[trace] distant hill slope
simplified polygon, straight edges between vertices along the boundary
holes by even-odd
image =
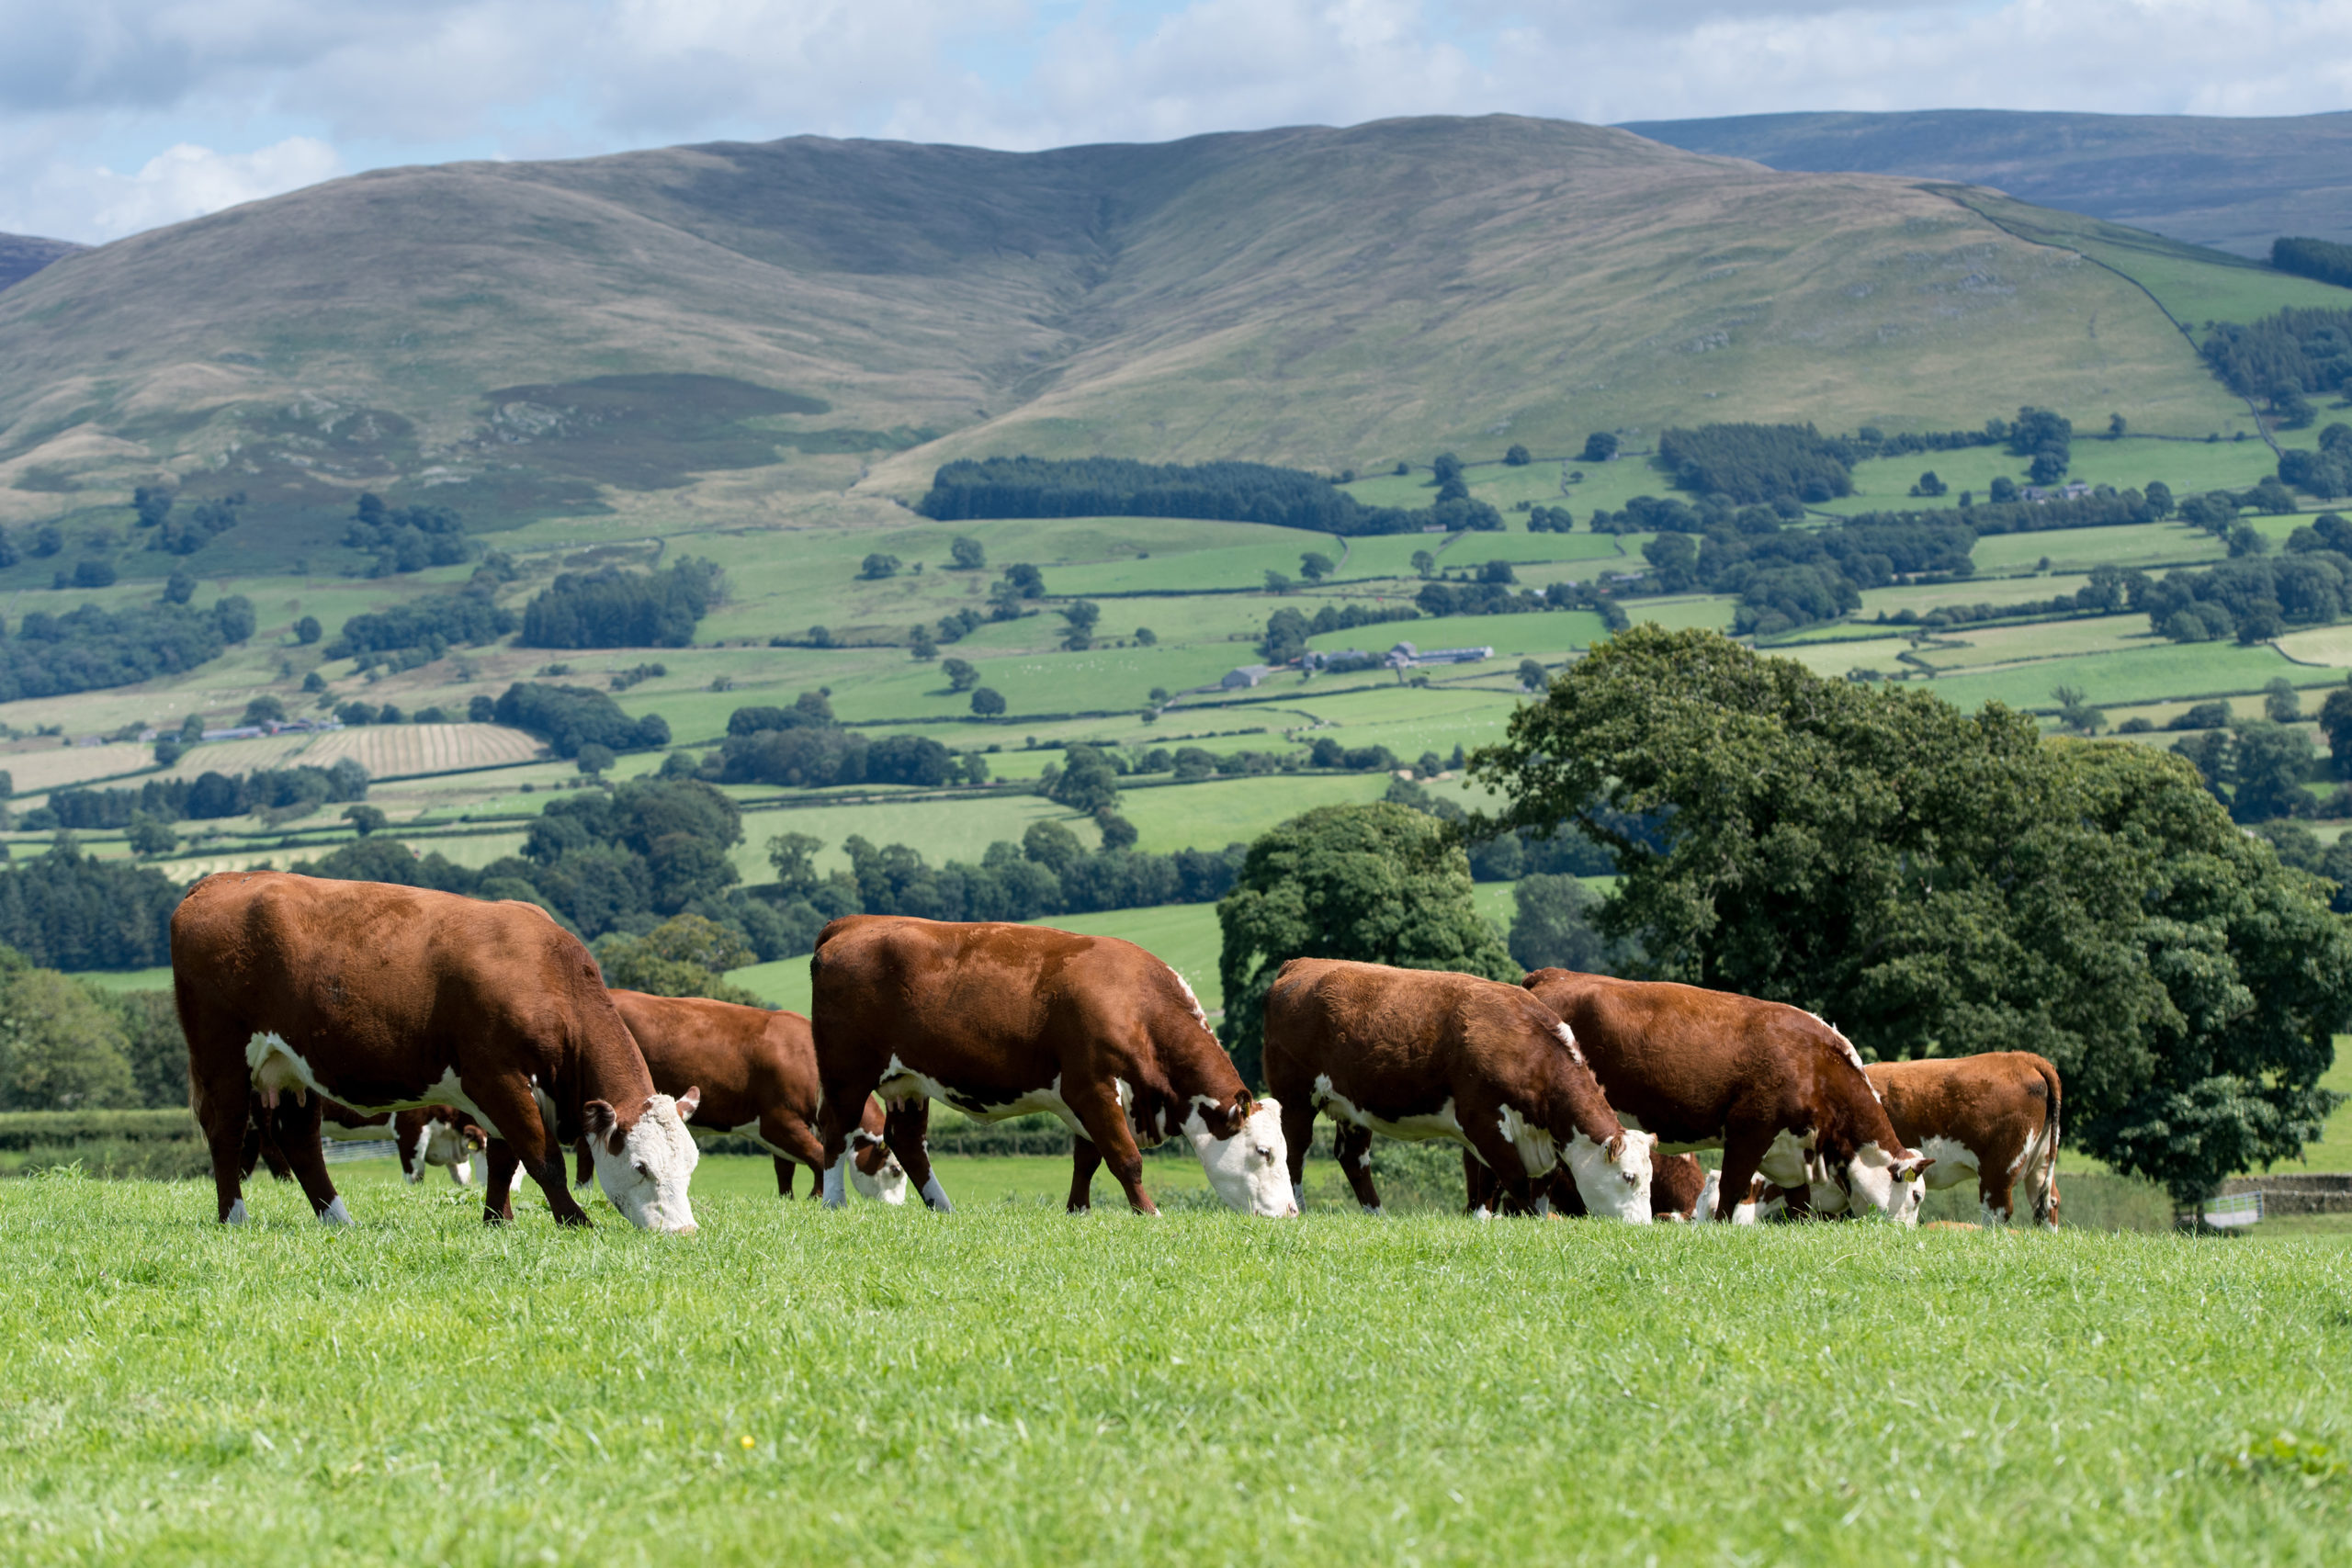
[[[1827,427],[1952,428],[2035,402],[2096,423],[2120,411],[2137,430],[2201,435],[2248,423],[2179,333],[2132,281],[1938,187],[1873,175],[1781,174],[1597,127],[1503,117],[1297,129],[1029,153],[809,138],[670,149],[566,163],[456,164],[355,175],[85,252],[0,294],[0,523],[75,516],[114,527],[132,483],[177,480],[190,495],[245,491],[256,525],[209,547],[255,556],[330,547],[359,487],[455,505],[479,526],[605,507],[642,517],[759,517],[911,498],[945,457],[997,453],[1268,459],[1333,470],[1524,443],[1539,455],[1574,452],[1589,430],[1619,428],[1635,451],[1664,424],[1729,419],[1814,420]],[[2178,267],[2268,278],[2223,258],[2173,246]]]
[[[2352,242],[2352,112],[2260,118],[1944,110],[1901,113],[1803,113],[1630,123],[1622,128],[1679,149],[1750,159],[1778,170],[1871,172],[1989,186],[2041,206],[2074,210],[2241,254],[2267,257],[2270,241],[2283,232]]]
[[[30,236],[0,233],[0,288],[5,288],[28,277],[56,261],[87,248],[74,243]]]

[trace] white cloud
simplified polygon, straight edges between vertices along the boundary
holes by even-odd
[[[1815,109],[1970,107],[2236,114],[2311,113],[2352,102],[2352,4],[2345,0],[0,0],[0,223],[96,238],[260,194],[335,169],[488,152],[544,156],[722,137],[882,135],[1019,148],[1417,114],[1507,111],[1604,121]],[[153,158],[134,176],[85,172]],[[266,141],[263,152],[222,155],[202,150]]]
[[[189,219],[319,182],[343,172],[335,149],[319,139],[298,136],[244,153],[225,153],[190,143],[176,143],[146,162],[136,173],[124,175],[105,167],[77,168],[52,164],[35,177],[28,205],[38,215],[27,229],[103,240]]]

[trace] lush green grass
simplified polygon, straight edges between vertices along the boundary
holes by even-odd
[[[1979,574],[2003,576],[2033,570],[2046,557],[2053,572],[2082,572],[2101,565],[2132,567],[2222,559],[2227,552],[2222,543],[2209,534],[2177,522],[1991,536],[1978,540],[1971,558]],[[1951,584],[1954,603],[1969,603],[1970,584]]]
[[[2233,644],[2162,644],[2125,652],[2097,653],[1979,673],[1963,673],[1938,678],[1931,688],[1963,709],[1971,709],[1994,697],[2018,707],[2050,706],[2050,690],[2062,682],[2080,688],[2092,704],[2102,705],[2258,690],[2273,678],[2283,675],[2300,686],[2335,683],[2339,677],[2290,663],[2269,647],[2243,648]]]
[[[971,1203],[952,1219],[860,1203],[838,1214],[755,1193],[704,1197],[697,1238],[556,1233],[529,1202],[514,1229],[486,1233],[453,1190],[364,1194],[356,1232],[322,1234],[290,1189],[264,1184],[250,1230],[215,1231],[202,1185],[28,1181],[0,1188],[6,1387],[0,1548],[15,1562],[1005,1562],[1706,1560],[1736,1556],[1858,1563],[1969,1557],[2021,1562],[2323,1562],[2342,1550],[2346,1482],[2230,1469],[2244,1434],[2342,1441],[2351,1253],[2326,1241],[2244,1246],[2134,1236],[1990,1237],[1849,1226],[1740,1230],[1320,1215],[1278,1224],[1204,1212],[1065,1218],[1052,1201]],[[1173,1161],[1150,1172],[1177,1199]]]

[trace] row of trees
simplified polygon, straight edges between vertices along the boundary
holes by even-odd
[[[2352,245],[2310,237],[2275,237],[2269,263],[2277,270],[2346,288],[2352,288]]]
[[[490,714],[493,722],[530,732],[545,739],[560,757],[576,758],[583,746],[596,745],[615,753],[658,749],[668,744],[671,733],[667,722],[655,713],[631,718],[604,692],[586,687],[517,682],[498,698]]]
[[[1291,662],[1303,656],[1311,637],[1415,619],[1423,612],[1411,607],[1350,603],[1336,607],[1325,604],[1310,616],[1294,607],[1278,609],[1268,618],[1259,651],[1270,662],[1279,664]]]
[[[14,636],[0,639],[0,702],[108,688],[187,672],[219,656],[229,646],[249,640],[255,628],[254,608],[246,598],[231,594],[202,612],[167,602],[113,613],[90,604],[58,615],[36,611],[23,617]]]
[[[513,633],[519,624],[514,613],[496,604],[497,574],[478,570],[475,581],[460,592],[431,595],[346,618],[337,637],[322,650],[328,659],[355,658],[365,666],[380,661],[413,667],[441,658],[452,648],[480,646]]]
[[[2222,323],[2210,332],[2200,350],[2215,374],[2241,397],[2265,401],[2288,427],[2307,426],[2315,417],[2309,397],[2352,390],[2352,310],[2290,307],[2252,324]]]
[[[2352,525],[2337,513],[2326,513],[2311,525],[2294,530],[2283,559],[2244,555],[2206,569],[2178,569],[2155,581],[2137,572],[2121,575],[2131,610],[2148,615],[2152,631],[2179,643],[2234,639],[2247,646],[2275,637],[2290,626],[2328,624],[2352,613]]]
[[[1351,536],[1416,532],[1437,525],[1449,531],[1499,530],[1503,520],[1492,506],[1444,490],[1430,509],[1367,507],[1327,479],[1298,469],[1240,462],[1163,466],[1114,458],[1055,460],[1019,457],[958,460],[943,466],[915,511],[937,520],[1110,515],[1188,518],[1251,522]]]
[[[187,819],[207,820],[243,816],[255,811],[298,812],[321,806],[361,801],[366,798],[369,778],[364,765],[346,756],[327,768],[306,766],[232,775],[209,770],[195,779],[151,779],[135,787],[72,788],[51,791],[43,812],[28,814],[25,825],[35,831],[59,828],[79,831],[124,829],[141,819],[166,823]]]
[[[1701,494],[1720,495],[1734,502],[1752,504],[1784,500],[1818,503],[1851,493],[1851,474],[1843,452],[1811,425],[1716,423],[1692,428],[1669,428],[1659,437],[1658,458],[1681,489]]]
[[[170,992],[153,990],[116,995],[97,990],[7,947],[0,947],[0,1111],[61,1111],[170,1107],[187,1105],[187,1052]]]

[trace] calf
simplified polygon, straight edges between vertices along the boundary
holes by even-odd
[[[922,1145],[932,1098],[983,1121],[1046,1111],[1076,1133],[1069,1210],[1086,1210],[1094,1169],[1106,1163],[1136,1212],[1158,1212],[1143,1184],[1139,1147],[1182,1133],[1192,1144],[1220,1199],[1239,1211],[1273,1216],[1296,1212],[1284,1179],[1281,1106],[1252,1098],[1210,1029],[1189,987],[1168,965],[1133,943],[1024,925],[937,922],[902,917],[864,916],[834,920],[820,933],[812,961],[812,1028],[823,1097],[820,1115],[828,1206],[842,1204],[852,1111],[877,1090],[889,1111],[890,1145],[933,1210],[951,1209]]]
[[[641,1050],[658,1090],[700,1086],[698,1121],[751,1139],[773,1155],[780,1197],[790,1198],[797,1166],[808,1167],[813,1195],[824,1171],[821,1143],[815,1131],[820,1092],[809,1021],[802,1015],[696,998],[673,998],[614,988],[609,994]],[[907,1184],[904,1168],[886,1145],[884,1110],[869,1096],[860,1129],[852,1134],[851,1180],[865,1196],[893,1205],[903,1204]],[[591,1164],[584,1147],[581,1152],[576,1184],[590,1180]],[[496,1190],[497,1162],[492,1160],[492,1190]]]
[[[1893,1127],[1850,1043],[1818,1018],[1793,1007],[1676,984],[1637,982],[1545,968],[1528,976],[1523,985],[1569,1025],[1622,1122],[1657,1134],[1668,1152],[1719,1146],[1724,1153],[1713,1217],[1731,1222],[1759,1170],[1770,1183],[1791,1190],[1815,1188],[1815,1179],[1890,1219],[1915,1222],[1928,1160],[1906,1148]]]
[[[1566,1027],[1523,989],[1472,976],[1319,958],[1294,958],[1284,964],[1266,998],[1264,1061],[1269,1088],[1282,1103],[1293,1194],[1303,1203],[1303,1165],[1317,1110],[1335,1122],[1334,1152],[1359,1201],[1369,1213],[1380,1211],[1368,1157],[1372,1133],[1414,1141],[1442,1139],[1461,1144],[1487,1168],[1517,1211],[1549,1207],[1533,1185],[1565,1163],[1586,1212],[1643,1224],[1649,1222],[1652,1136],[1622,1126]]]
[[[351,1218],[327,1175],[318,1139],[325,1098],[367,1113],[450,1104],[514,1146],[562,1224],[588,1223],[564,1184],[563,1145],[584,1132],[592,1140],[599,1181],[617,1209],[640,1227],[681,1233],[695,1230],[686,1187],[697,1154],[684,1123],[698,1097],[657,1094],[639,1051],[608,997],[586,947],[530,903],[478,901],[419,888],[253,872],[216,874],[196,884],[173,914],[171,939],[176,1006],[188,1045],[192,1106],[212,1152],[219,1220],[243,1222],[242,1156],[250,1120],[263,1116],[322,1221],[347,1224]]]
[[[2016,1224],[2014,1190],[2022,1180],[2036,1225],[2057,1226],[2059,1200],[2054,1175],[2060,1141],[2061,1081],[2052,1063],[2030,1052],[2002,1052],[1964,1057],[1873,1064],[1865,1069],[1900,1137],[1936,1159],[1928,1185],[1936,1190],[1957,1185],[1973,1173],[1978,1180],[1982,1221],[1986,1226]]]

